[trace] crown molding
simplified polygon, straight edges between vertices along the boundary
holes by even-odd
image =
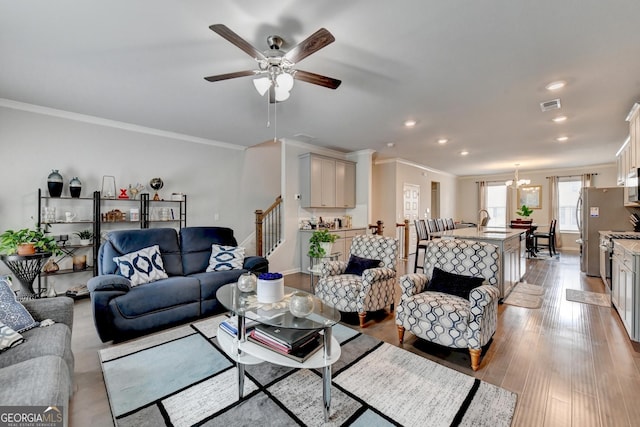
[[[182,141],[213,146],[235,150],[245,151],[248,147],[229,143],[167,131],[98,117],[26,103],[16,101],[4,98],[0,98],[0,107],[2,107],[55,117],[81,122],[146,134]]]
[[[385,159],[376,160],[373,164],[378,165],[392,163],[397,163],[402,164],[420,169],[426,171],[440,174],[452,177],[456,177],[458,176],[451,173],[432,168],[413,162],[400,158],[389,158]]]

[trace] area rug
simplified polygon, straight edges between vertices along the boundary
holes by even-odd
[[[524,282],[518,282],[506,299],[502,302],[509,305],[532,309],[536,309],[541,307],[543,301],[542,297],[544,294],[544,289],[542,286],[531,284]]]
[[[601,306],[606,307],[611,307],[611,298],[609,294],[603,293],[599,293],[581,290],[573,289],[566,289],[566,299],[570,301],[589,304]]]
[[[322,400],[322,379],[320,370],[295,369],[266,363],[246,366],[244,399],[238,400],[236,367],[219,346],[216,337],[218,325],[225,317],[220,316],[104,349],[99,352],[112,414],[116,426],[285,426],[368,426],[510,426],[518,395],[507,390],[476,379],[342,325],[333,326],[333,335],[341,344],[341,357],[333,366],[331,416],[330,423],[324,423]]]

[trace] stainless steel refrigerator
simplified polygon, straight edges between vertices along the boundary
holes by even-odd
[[[634,231],[629,218],[634,209],[624,207],[624,189],[620,187],[604,188],[586,187],[582,189],[577,208],[578,225],[581,235],[582,246],[581,251],[581,270],[589,276],[600,276],[600,268],[599,231]]]

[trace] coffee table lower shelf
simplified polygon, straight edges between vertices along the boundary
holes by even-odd
[[[329,330],[330,338],[330,353],[329,357],[325,357],[325,348],[321,349],[304,362],[298,362],[254,343],[250,341],[238,342],[235,338],[219,327],[217,334],[218,342],[227,355],[236,362],[238,371],[238,384],[239,398],[243,398],[244,384],[244,365],[251,365],[268,362],[282,366],[296,368],[313,369],[322,368],[323,386],[323,404],[325,417],[325,421],[329,421],[331,396],[331,365],[339,359],[341,354],[341,348],[339,343],[330,333],[330,328],[326,328],[325,331]]]

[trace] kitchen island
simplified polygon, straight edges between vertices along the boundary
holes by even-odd
[[[479,230],[475,228],[463,228],[434,233],[432,233],[433,238],[451,239],[470,240],[486,242],[498,246],[500,254],[499,264],[501,271],[499,275],[498,286],[500,290],[500,298],[502,299],[506,297],[515,285],[524,275],[526,271],[526,252],[525,229],[497,228],[483,227]]]

